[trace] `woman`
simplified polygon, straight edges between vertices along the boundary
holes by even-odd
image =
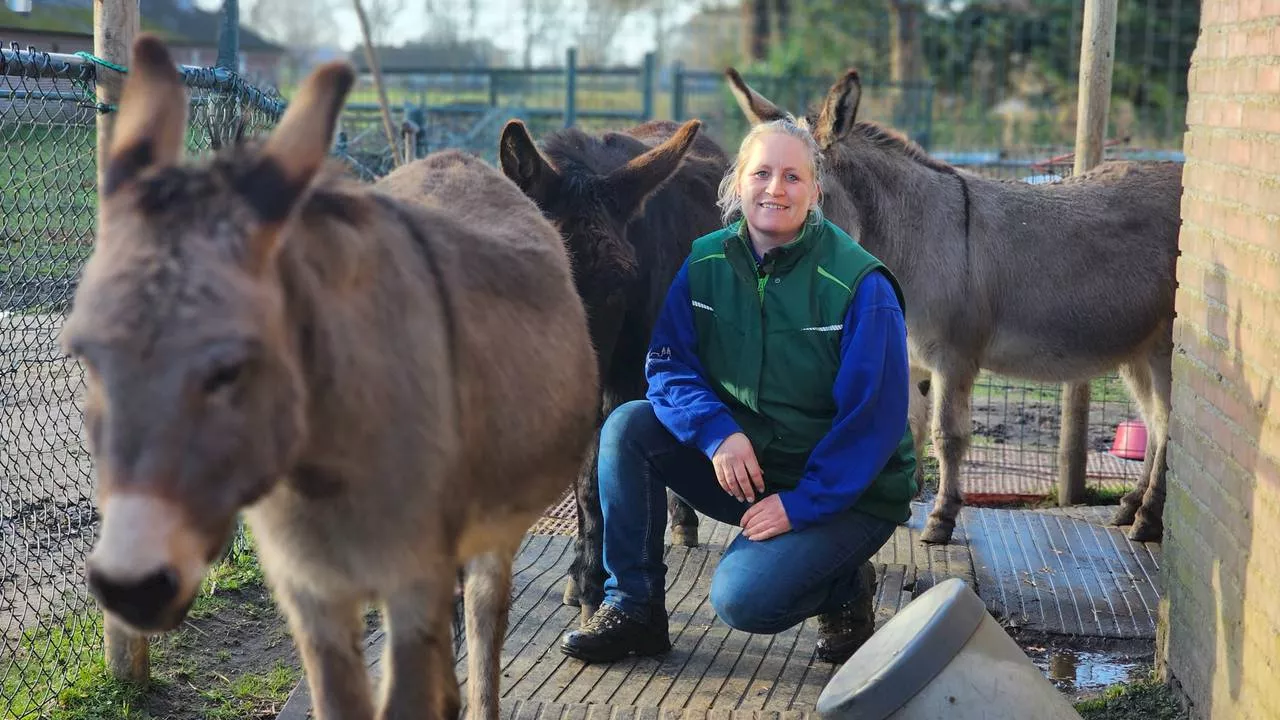
[[[699,239],[671,285],[648,352],[648,399],[620,405],[606,420],[600,435],[599,476],[604,525],[605,600],[593,618],[561,640],[564,653],[589,662],[609,662],[631,654],[654,655],[669,649],[663,556],[666,488],[670,488],[703,514],[743,527],[716,569],[709,598],[719,617],[730,626],[751,633],[778,633],[816,615],[819,619],[818,657],[839,664],[873,633],[874,573],[868,560],[910,514],[916,460],[907,421],[909,375],[901,292],[890,272],[820,213],[822,158],[808,129],[788,119],[754,126],[719,189],[726,227]]]

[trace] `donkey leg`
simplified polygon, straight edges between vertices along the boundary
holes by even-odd
[[[908,419],[913,439],[914,449],[917,461],[915,473],[915,480],[917,487],[917,496],[924,490],[924,467],[925,445],[929,429],[929,396],[931,384],[930,376],[927,371],[911,367],[911,385],[909,398]]]
[[[1167,470],[1167,449],[1172,395],[1171,370],[1172,343],[1171,338],[1152,353],[1150,364],[1152,384],[1152,413],[1149,421],[1148,448],[1154,443],[1146,490],[1128,537],[1135,542],[1149,542],[1161,540],[1163,532],[1163,513],[1166,490],[1165,485]]]
[[[575,556],[570,569],[570,579],[574,583],[578,602],[565,604],[577,604],[580,610],[580,621],[583,625],[598,609],[603,599],[605,575],[603,563],[603,514],[599,494],[598,471],[599,433],[597,428],[595,436],[590,444],[575,487],[578,522],[578,533],[575,543]],[[566,598],[570,588],[566,587]]]
[[[970,412],[970,395],[976,375],[976,369],[946,374],[935,372],[932,381],[935,399],[933,409],[933,440],[939,456],[940,486],[934,506],[921,537],[922,541],[928,543],[949,543],[963,502],[960,487],[960,468],[970,440],[971,427]]]
[[[429,572],[424,576],[431,578],[407,585],[387,598],[385,611],[386,625],[386,642],[383,660],[384,669],[382,692],[378,720],[407,720],[444,712],[458,693],[451,661],[444,667],[443,658],[452,657],[451,633],[453,574],[450,567],[441,566],[438,572]],[[466,612],[471,613],[472,600],[468,593],[465,602]],[[451,692],[446,681],[445,668],[450,670],[447,676],[455,687]],[[467,584],[472,583],[469,570]]]
[[[1149,429],[1153,421],[1154,402],[1151,370],[1144,358],[1121,366],[1119,373],[1139,407],[1140,414]],[[1155,444],[1148,440],[1144,453],[1144,460],[1135,487],[1123,496],[1111,521],[1113,525],[1120,526],[1132,524],[1148,487],[1154,462]],[[1154,436],[1149,431],[1149,437]]]
[[[308,592],[281,586],[276,593],[301,656],[314,709],[314,717],[318,720],[333,720],[349,718],[362,720],[374,718],[373,698],[362,651],[364,625],[361,618],[360,603],[357,598],[321,599]]]
[[[484,554],[472,560],[467,586],[466,633],[468,652],[468,716],[473,720],[498,720],[499,709],[501,652],[507,630],[511,598],[512,568],[516,547]]]
[[[698,535],[699,521],[696,511],[675,493],[668,491],[668,506],[670,517],[670,521],[672,544],[691,548],[699,546],[699,539]]]

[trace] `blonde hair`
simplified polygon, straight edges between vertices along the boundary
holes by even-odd
[[[817,143],[804,119],[799,120],[789,114],[785,117],[753,126],[742,140],[737,155],[720,183],[717,204],[721,208],[723,224],[730,225],[742,212],[742,198],[737,187],[743,161],[753,143],[765,134],[776,133],[783,134],[800,140],[807,149],[814,180],[820,191],[824,183],[825,163]],[[820,204],[814,204],[805,221],[815,226],[821,224],[824,219]]]

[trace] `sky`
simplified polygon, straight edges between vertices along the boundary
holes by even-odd
[[[497,46],[511,53],[514,62],[519,62],[523,52],[523,40],[520,21],[523,17],[522,0],[483,0],[477,18],[477,35],[491,40]],[[640,64],[645,53],[655,49],[653,18],[647,11],[630,14],[623,22],[615,36],[612,50],[614,61],[628,65]],[[392,45],[420,37],[427,31],[423,0],[405,0],[406,7],[391,38]],[[359,46],[361,35],[352,3],[339,1],[344,8],[339,19],[341,31],[339,43],[348,50]],[[533,59],[535,65],[561,65],[570,32],[563,32],[561,38],[535,48]],[[697,12],[699,3],[695,0],[666,0],[669,10],[665,23],[668,28],[684,23]],[[561,28],[571,30],[579,25],[580,13],[568,12]],[[206,10],[217,11],[222,7],[222,0],[197,0],[197,5]],[[282,0],[241,0],[242,22],[247,23],[248,10],[254,2]],[[437,6],[464,7],[464,0],[434,0]]]

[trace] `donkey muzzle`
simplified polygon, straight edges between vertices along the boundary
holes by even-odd
[[[145,493],[113,494],[104,500],[102,511],[103,519],[100,537],[86,563],[86,581],[91,594],[105,610],[142,632],[162,632],[176,627],[186,615],[207,569],[207,544],[198,533],[185,522],[185,514],[172,502]]]
[[[141,630],[163,630],[177,623],[171,619],[180,587],[179,577],[173,568],[165,567],[139,578],[119,580],[90,567],[87,572],[87,581],[91,595],[107,610],[116,615],[130,625]],[[179,618],[185,614],[185,607]]]

